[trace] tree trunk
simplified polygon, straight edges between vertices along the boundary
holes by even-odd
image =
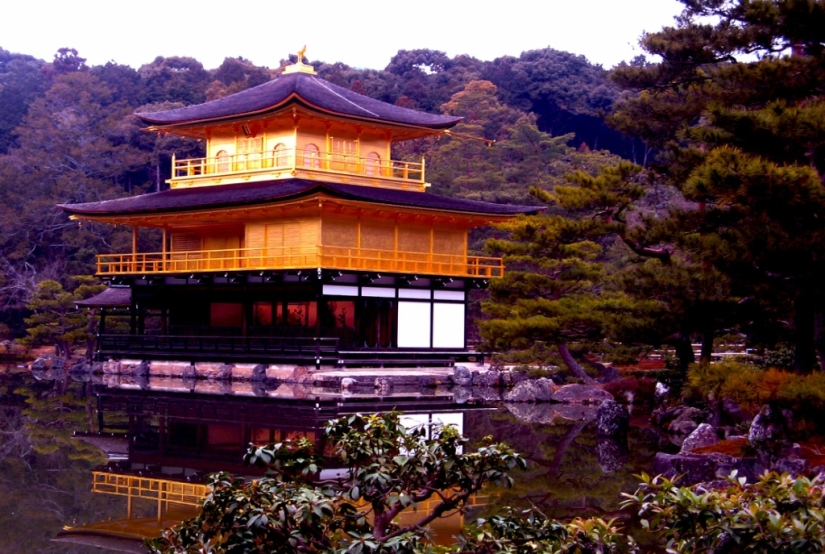
[[[702,337],[702,344],[700,358],[700,364],[708,364],[711,362],[713,350],[715,334],[714,330],[706,330]]]
[[[562,359],[566,365],[574,375],[588,384],[594,384],[595,380],[588,375],[583,368],[573,357],[565,343],[557,343],[556,347]]]
[[[796,336],[795,341],[794,368],[798,373],[810,373],[814,368],[816,364],[815,331],[815,308],[812,296],[807,288],[803,288],[797,297],[795,303],[794,323]]]
[[[681,373],[686,373],[690,365],[695,362],[695,355],[689,337],[685,334],[679,334],[673,337],[668,341],[675,349],[678,361],[678,368]]]

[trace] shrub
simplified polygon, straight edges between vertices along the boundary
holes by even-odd
[[[744,478],[736,479],[734,474],[724,488],[710,490],[700,490],[676,486],[675,482],[661,477],[650,478],[642,474],[643,482],[634,495],[626,495],[625,507],[637,509],[643,527],[658,535],[667,546],[667,551],[676,554],[746,553],[762,554],[791,553],[798,554],[825,552],[825,489],[821,480],[767,473],[757,483],[747,484]]]
[[[755,414],[761,406],[768,403],[793,410],[799,419],[807,419],[813,422],[819,421],[821,412],[825,407],[825,374],[817,373],[802,375],[773,368],[763,369],[748,363],[736,361],[727,361],[721,363],[691,366],[688,374],[686,396],[694,395],[712,401],[726,397],[733,400],[748,412]]]

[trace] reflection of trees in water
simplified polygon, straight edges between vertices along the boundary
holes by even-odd
[[[621,492],[633,492],[639,481],[633,476],[643,471],[650,472],[656,444],[647,439],[644,432],[632,428],[627,444],[608,442],[597,437],[592,417],[577,421],[550,418],[541,423],[523,423],[511,414],[502,410],[494,412],[471,412],[466,414],[465,432],[474,439],[488,435],[507,442],[525,455],[529,463],[527,472],[523,475],[515,475],[514,489],[497,491],[499,498],[494,504],[525,508],[534,505],[552,517],[568,517],[590,514],[612,516],[618,512]]]
[[[0,502],[0,526],[4,531],[2,550],[10,552],[73,553],[99,552],[89,547],[61,545],[49,542],[66,523],[106,519],[117,515],[117,500],[90,493],[90,469],[106,461],[101,452],[92,446],[71,438],[75,431],[90,430],[89,414],[94,414],[94,397],[88,394],[87,384],[63,380],[31,382],[29,374],[0,377]]]

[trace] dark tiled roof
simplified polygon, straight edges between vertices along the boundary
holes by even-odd
[[[131,288],[127,287],[110,287],[98,294],[89,298],[75,302],[76,305],[82,307],[106,307],[131,306]]]
[[[332,113],[364,119],[439,129],[452,127],[463,118],[431,114],[386,103],[354,92],[309,74],[294,73],[282,75],[266,83],[220,99],[205,103],[167,111],[136,114],[145,122],[156,125],[180,124],[228,119],[240,115],[265,113],[282,107],[292,100]]]
[[[321,192],[340,198],[401,207],[414,207],[431,210],[461,212],[488,215],[502,215],[540,212],[543,207],[500,204],[440,196],[425,192],[393,190],[367,186],[330,183],[295,178],[273,181],[176,189],[136,196],[98,202],[78,204],[63,204],[58,207],[69,213],[90,216],[141,215],[146,214],[195,210],[218,207],[230,207],[261,204],[298,198]]]

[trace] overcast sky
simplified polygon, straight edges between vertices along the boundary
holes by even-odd
[[[446,52],[450,56],[465,54],[484,60],[546,47],[579,54],[607,69],[640,53],[637,42],[641,34],[672,24],[682,5],[674,0],[512,0],[496,1],[416,0],[404,2],[364,0],[353,2],[323,0],[299,1],[267,0],[202,1],[158,0],[119,1],[71,0],[12,0],[5,2],[0,15],[0,48],[49,60],[60,47],[73,47],[94,66],[111,60],[137,68],[159,56],[193,56],[209,68],[218,67],[224,58],[241,56],[260,66],[277,67],[279,61],[306,44],[309,61],[342,62],[353,67],[383,69],[399,49],[427,48]]]

